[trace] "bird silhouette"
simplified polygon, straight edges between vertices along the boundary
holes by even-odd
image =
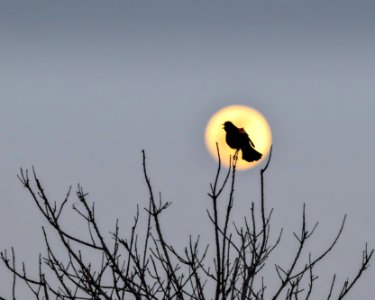
[[[238,150],[242,150],[242,159],[246,161],[251,162],[259,160],[263,155],[256,150],[255,151],[255,146],[246,132],[243,128],[239,128],[235,126],[232,122],[226,121],[223,128],[226,132],[226,141],[229,147]]]

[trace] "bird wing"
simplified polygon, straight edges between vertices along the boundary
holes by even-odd
[[[255,145],[252,141],[248,135],[249,141],[253,148],[254,147],[255,149]]]
[[[238,131],[244,136],[246,136],[251,145],[251,146],[255,148],[255,146],[253,142],[252,141],[249,136],[244,129],[245,128],[238,128]]]

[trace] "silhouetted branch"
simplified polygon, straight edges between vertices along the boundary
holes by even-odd
[[[82,237],[65,229],[63,220],[67,205],[71,197],[71,186],[60,204],[49,199],[33,167],[31,178],[28,170],[21,169],[18,178],[29,194],[52,231],[42,227],[46,253],[38,257],[38,275],[30,276],[24,264],[17,267],[15,252],[12,247],[10,256],[5,249],[0,254],[0,258],[12,275],[11,297],[16,300],[17,284],[24,283],[36,299],[130,299],[143,300],[174,299],[257,300],[274,299],[306,300],[311,299],[318,276],[314,274],[315,268],[332,250],[343,232],[346,218],[345,215],[337,233],[330,245],[315,258],[309,253],[307,261],[303,263],[303,254],[306,247],[306,243],[315,232],[318,222],[311,229],[307,227],[305,203],[303,206],[300,233],[292,233],[297,242],[297,247],[286,267],[281,263],[275,264],[275,271],[280,280],[280,285],[271,287],[266,284],[269,273],[264,268],[273,252],[281,241],[283,232],[281,228],[274,241],[269,238],[273,236],[272,225],[272,209],[267,209],[265,193],[265,174],[269,167],[272,153],[272,148],[264,166],[260,171],[260,195],[259,206],[252,200],[249,204],[249,216],[244,216],[242,225],[238,224],[239,219],[233,221],[232,211],[235,204],[234,200],[237,174],[236,169],[238,150],[229,158],[229,170],[223,170],[219,148],[217,144],[218,166],[208,194],[211,201],[211,208],[207,210],[207,215],[213,226],[213,255],[209,255],[209,245],[201,246],[200,235],[196,239],[190,235],[186,247],[180,252],[175,249],[172,243],[167,242],[167,233],[162,224],[162,215],[171,203],[162,201],[161,193],[155,198],[153,189],[146,165],[146,154],[142,151],[143,174],[149,197],[148,205],[143,209],[147,217],[145,230],[139,234],[140,210],[138,204],[133,224],[127,237],[122,237],[117,219],[112,233],[104,234],[96,217],[95,205],[88,200],[88,195],[79,184],[76,193],[77,203],[71,205],[75,216],[84,222],[87,233]],[[369,250],[366,244],[358,271],[351,280],[347,279],[338,292],[337,299],[343,299],[358,281],[370,264],[375,249]],[[334,275],[329,287],[327,300],[333,299],[336,279]],[[65,252],[64,256],[54,250],[56,239],[50,239],[51,234],[57,239]]]
[[[370,252],[368,252],[367,242],[363,251],[362,256],[362,261],[359,269],[355,277],[351,281],[348,279],[345,281],[339,295],[338,300],[343,299],[348,293],[352,288],[357,281],[361,276],[364,271],[369,267],[369,263],[372,256],[374,252],[374,249],[370,250]]]

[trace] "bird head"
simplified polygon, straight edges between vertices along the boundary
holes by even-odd
[[[234,124],[232,122],[228,121],[227,120],[224,124],[223,122],[223,128],[225,131],[232,130],[230,129],[236,128]]]

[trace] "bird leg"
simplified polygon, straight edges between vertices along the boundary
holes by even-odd
[[[235,162],[238,158],[238,154],[239,150],[237,149],[233,157],[233,159]]]

